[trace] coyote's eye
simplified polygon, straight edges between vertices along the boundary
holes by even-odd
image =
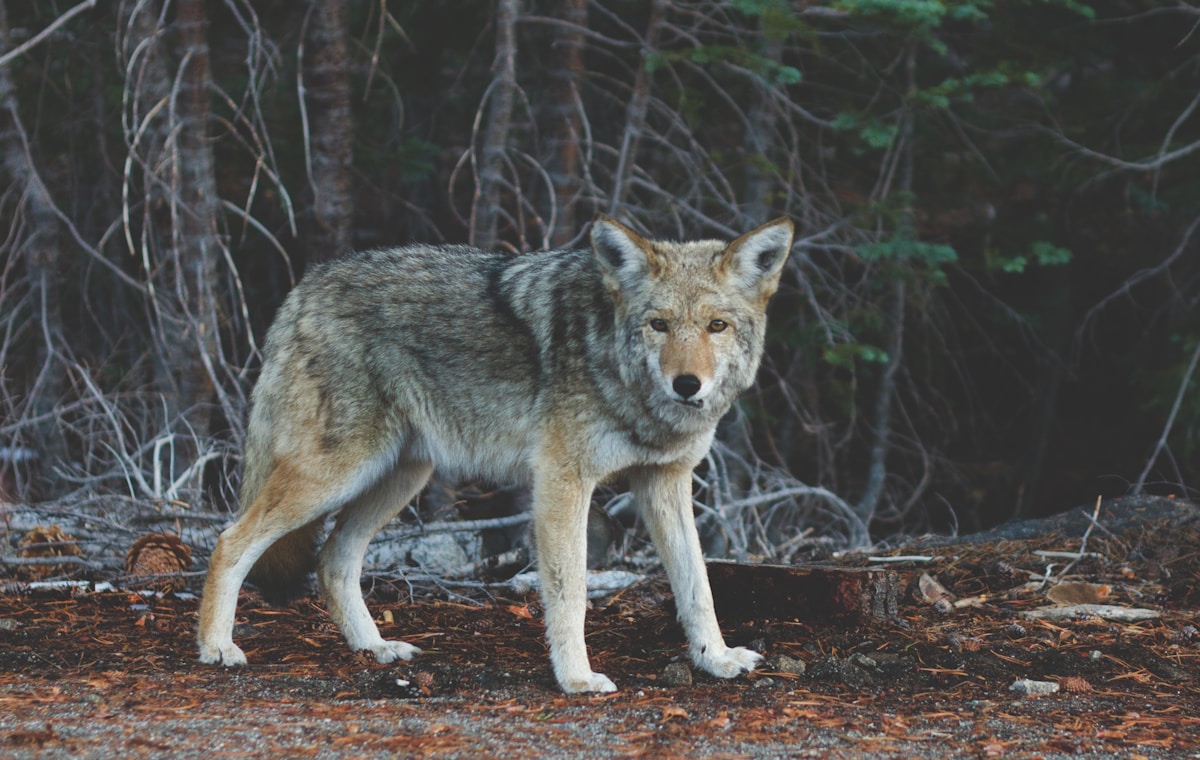
[[[658,332],[668,332],[668,325],[666,321],[660,318],[654,318],[656,319],[651,319],[649,323],[652,329]]]
[[[723,320],[715,319],[710,322],[708,326],[708,331],[712,333],[718,333],[723,331],[728,327],[728,323]]]

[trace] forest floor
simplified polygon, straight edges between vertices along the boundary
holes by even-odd
[[[930,557],[885,565],[900,574],[904,591],[892,619],[835,625],[794,610],[721,618],[729,643],[757,647],[770,657],[767,669],[726,682],[682,668],[683,643],[665,580],[651,579],[594,604],[588,615],[588,641],[594,668],[611,676],[621,690],[604,696],[565,696],[556,689],[549,669],[536,595],[471,603],[416,597],[391,584],[376,584],[367,598],[386,636],[406,639],[426,650],[414,662],[385,665],[347,650],[314,596],[286,608],[269,608],[251,591],[242,594],[236,636],[251,664],[235,670],[197,664],[194,645],[197,599],[188,593],[117,590],[38,590],[11,584],[0,598],[0,756],[18,758],[159,757],[445,757],[866,758],[871,757],[1200,758],[1200,521],[1193,506],[1178,507],[1092,533],[1084,557],[1075,564],[1044,552],[1078,552],[1081,535],[1049,522],[1039,530],[953,543],[926,542],[893,551]],[[1030,618],[1029,613],[1077,603],[1106,605],[1055,619]],[[1054,683],[1057,693],[1027,697],[1009,688],[1023,679]],[[853,554],[832,564],[863,567],[867,558]],[[1139,609],[1157,617],[1124,621],[1112,619]]]

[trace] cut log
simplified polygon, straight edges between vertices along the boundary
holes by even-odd
[[[848,568],[828,566],[792,566],[742,563],[714,560],[706,563],[718,616],[724,619],[745,619],[763,617],[794,619],[813,624],[833,623],[854,625],[896,619],[901,592],[900,574],[892,568]]]

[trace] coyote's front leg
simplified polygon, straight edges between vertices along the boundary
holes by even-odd
[[[691,467],[681,464],[660,468],[648,468],[632,479],[634,494],[668,575],[675,599],[679,619],[685,631],[692,659],[699,668],[719,677],[730,678],[753,670],[762,659],[762,655],[742,647],[727,647],[719,628],[693,513],[691,494]]]
[[[540,592],[545,612],[545,621],[552,665],[558,683],[566,693],[616,691],[614,683],[604,675],[592,671],[588,659],[584,635],[586,604],[586,518],[593,485],[585,482],[578,474],[561,469],[554,463],[541,466],[535,474],[533,493],[533,509]]]

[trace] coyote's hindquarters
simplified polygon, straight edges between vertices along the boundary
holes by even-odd
[[[359,585],[363,556],[372,537],[421,490],[435,467],[452,475],[532,486],[534,527],[551,659],[558,682],[567,692],[615,690],[611,680],[591,670],[584,643],[586,514],[594,487],[615,476],[627,478],[668,572],[693,661],[706,671],[727,678],[749,670],[762,658],[748,649],[727,647],[719,630],[692,513],[691,471],[707,452],[717,423],[739,392],[751,385],[762,353],[766,305],[776,288],[792,241],[792,222],[779,219],[735,240],[676,243],[649,240],[603,216],[593,225],[591,249],[516,255],[458,247],[415,247],[361,253],[314,268],[285,301],[267,338],[263,371],[255,390],[246,451],[241,516],[221,536],[212,557],[200,613],[199,648],[202,662],[242,665],[246,658],[232,640],[238,590],[256,562],[255,580],[278,597],[303,583],[324,516],[341,510],[314,566],[330,613],[353,649],[370,649],[381,663],[410,658],[420,650],[410,644],[383,640],[367,609]]]

